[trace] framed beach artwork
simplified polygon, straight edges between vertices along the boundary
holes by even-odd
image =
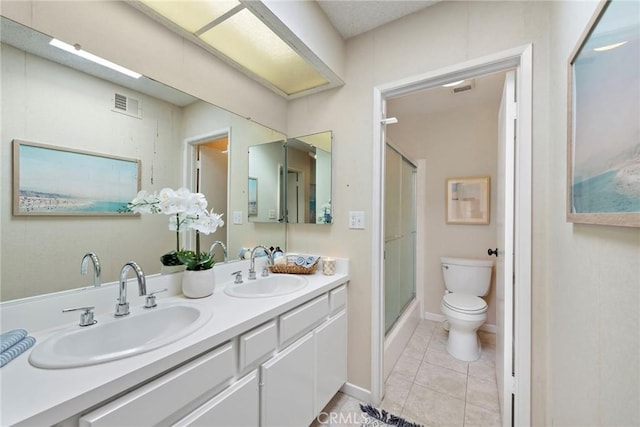
[[[258,212],[257,203],[257,178],[249,177],[248,180],[248,216],[256,216]]]
[[[18,140],[13,140],[13,214],[17,216],[30,215],[90,215],[99,216],[108,215],[129,216],[136,215],[126,209],[127,203],[135,197],[140,188],[140,175],[141,164],[139,160],[125,158]]]
[[[593,17],[569,59],[568,74],[567,206],[567,221],[578,223],[640,227],[640,1],[611,0],[600,3]]]
[[[477,177],[468,177],[446,178],[446,199],[445,204],[447,224],[490,224],[490,176],[479,176]]]

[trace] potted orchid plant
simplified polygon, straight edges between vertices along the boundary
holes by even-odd
[[[186,188],[180,188],[176,190],[165,188],[157,193],[149,193],[141,190],[132,201],[128,203],[128,209],[134,213],[147,214],[162,214],[169,215],[169,229],[176,232],[176,250],[162,256],[160,261],[165,265],[183,264],[188,272],[193,271],[203,271],[212,269],[214,262],[213,255],[208,252],[201,251],[200,242],[200,234],[209,234],[215,232],[217,228],[223,226],[222,214],[207,210],[207,199],[200,193],[193,193]],[[180,242],[179,233],[187,230],[195,230],[195,251],[180,249]],[[183,291],[188,297],[184,284],[183,277]]]

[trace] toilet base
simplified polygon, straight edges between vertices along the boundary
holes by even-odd
[[[449,354],[459,360],[470,362],[478,360],[481,354],[481,344],[478,336],[475,330],[473,331],[462,331],[456,330],[449,328],[449,335],[446,346],[446,349]]]

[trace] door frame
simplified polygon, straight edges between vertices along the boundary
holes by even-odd
[[[531,425],[531,270],[532,236],[531,220],[532,194],[532,92],[533,70],[533,46],[528,44],[412,77],[375,86],[373,90],[373,157],[372,248],[373,283],[371,326],[371,391],[370,400],[373,405],[379,405],[384,394],[383,360],[384,354],[384,294],[383,290],[384,266],[383,258],[384,190],[384,175],[386,132],[386,99],[438,86],[453,81],[471,78],[479,75],[516,68],[517,113],[518,121],[516,132],[518,145],[515,156],[515,238],[514,271],[515,275],[514,304],[515,313],[514,330],[514,350],[516,355],[513,414],[513,425]]]
[[[228,127],[185,138],[183,141],[183,169],[184,173],[182,178],[183,186],[189,188],[192,192],[195,187],[196,153],[197,146],[212,140],[227,137],[228,141],[227,172],[227,190],[226,213],[230,212],[229,193],[230,195],[230,175],[231,165],[230,163],[232,146],[231,141],[232,136],[230,127]],[[193,247],[195,240],[194,233],[183,233],[185,236],[182,243],[187,247]],[[230,228],[226,227],[226,242],[229,243],[230,234]]]

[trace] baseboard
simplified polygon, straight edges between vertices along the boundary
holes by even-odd
[[[371,403],[371,391],[347,382],[341,387],[340,391],[345,394],[351,397],[359,400],[366,403]]]
[[[442,322],[446,319],[445,315],[426,312],[424,314],[424,319],[430,320],[438,322]],[[497,333],[497,326],[493,324],[486,324],[486,323],[481,326],[479,330],[495,334]]]
[[[444,315],[440,314],[436,314],[428,312],[425,312],[424,315],[424,319],[439,322],[443,322],[446,318]]]

